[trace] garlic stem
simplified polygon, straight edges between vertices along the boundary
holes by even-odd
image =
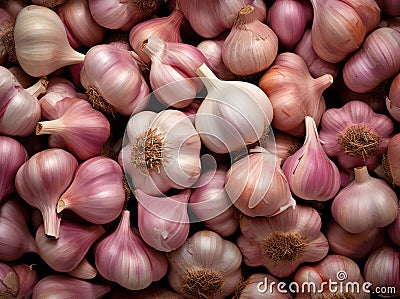
[[[60,134],[64,129],[65,128],[63,122],[59,119],[55,119],[57,120],[46,121],[42,121],[37,123],[36,130],[36,135],[55,134]]]
[[[44,231],[46,236],[50,238],[58,239],[59,235],[60,225],[61,220],[60,216],[55,212],[57,211],[51,211],[47,209],[41,210],[43,217]]]
[[[306,134],[304,144],[315,144],[316,141],[318,145],[319,143],[320,145],[320,141],[317,129],[315,122],[313,118],[309,116],[306,116],[305,118]]]
[[[315,84],[314,86],[316,91],[320,92],[321,93],[329,87],[333,82],[333,76],[329,74],[325,74],[315,79]]]
[[[40,80],[30,87],[25,90],[34,97],[36,97],[36,98],[42,94],[43,94],[47,91],[46,90],[48,84],[48,80],[45,78],[47,77],[42,77]]]
[[[355,181],[358,183],[362,183],[367,181],[370,177],[368,170],[366,166],[361,166],[363,167],[358,167],[354,168]]]
[[[200,78],[205,86],[206,86],[207,90],[213,89],[217,88],[217,85],[214,83],[216,82],[220,81],[219,80],[216,76],[208,67],[204,62],[196,71],[196,73]],[[219,81],[214,81],[217,80]]]

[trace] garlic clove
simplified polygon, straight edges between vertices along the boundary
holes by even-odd
[[[56,275],[52,274],[54,275],[49,275],[43,278],[35,285],[32,296],[33,299],[46,298],[101,298],[105,296],[111,289],[110,285],[106,284],[97,284],[78,279],[60,275]]]
[[[69,275],[76,278],[83,279],[91,279],[95,278],[97,274],[97,270],[90,264],[86,258],[82,258],[84,259],[73,269],[67,273]]]
[[[30,298],[32,294],[34,286],[35,286],[39,279],[39,277],[35,269],[33,269],[33,265],[28,266],[28,265],[21,263],[17,263],[19,264],[12,265],[12,269],[14,270],[17,275],[18,279],[18,286],[19,284],[18,292],[16,296],[16,298]]]
[[[244,281],[240,283],[238,298],[243,299],[252,299],[257,298],[261,299],[263,298],[267,299],[271,298],[282,299],[293,299],[292,294],[287,291],[282,285],[278,279],[271,275],[261,273],[257,273],[251,275]]]
[[[21,66],[25,72],[32,76],[37,77],[45,76],[58,69],[67,65],[83,62],[85,55],[77,52],[70,46],[63,23],[57,14],[50,9],[42,6],[30,5],[21,10],[17,17],[14,29],[14,36],[17,58]]]

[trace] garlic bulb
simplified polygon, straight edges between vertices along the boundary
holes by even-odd
[[[387,109],[390,114],[396,121],[400,122],[400,74],[396,75],[391,84],[390,87],[388,96],[386,98],[386,105]]]
[[[121,168],[116,161],[106,157],[99,156],[90,159],[82,163],[76,170],[73,181],[66,191],[61,196],[57,204],[57,214],[66,209],[73,211],[86,220],[92,223],[99,224],[105,224],[114,220],[120,215],[125,203],[125,192],[123,182],[123,173]]]
[[[14,36],[17,58],[21,66],[25,72],[32,76],[37,77],[45,76],[58,69],[67,65],[83,62],[85,55],[77,52],[70,46],[65,30],[64,25],[58,15],[50,9],[42,6],[31,5],[22,9],[19,13],[16,20],[14,30]]]
[[[319,135],[323,148],[327,155],[335,157],[340,168],[347,169],[351,169],[358,166],[367,165],[369,170],[373,170],[378,164],[378,156],[382,155],[387,149],[388,143],[393,131],[394,127],[393,123],[390,118],[385,115],[375,113],[369,105],[361,101],[353,100],[344,105],[340,108],[332,108],[327,110],[323,115],[321,121],[321,128]]]
[[[138,290],[143,289],[150,285],[152,281],[158,281],[166,274],[168,265],[165,255],[149,247],[140,237],[137,231],[132,228],[130,222],[130,211],[124,210],[118,226],[115,231],[110,234],[97,243],[94,249],[95,263],[98,270],[101,275],[108,280],[113,281],[130,290]]]
[[[340,0],[353,8],[357,13],[360,17],[366,29],[367,34],[368,33],[374,30],[378,25],[380,21],[381,17],[381,10],[376,0]]]
[[[400,14],[400,6],[398,1],[394,0],[377,0],[377,2],[382,11],[392,16],[399,16]]]
[[[33,265],[29,266],[25,264],[21,263],[17,263],[19,264],[12,265],[12,268],[17,275],[18,279],[18,286],[19,284],[18,292],[16,296],[16,298],[31,298],[32,293],[34,287],[38,281],[39,280],[38,275],[35,269],[33,269]]]
[[[144,53],[148,55],[151,60],[150,79],[150,83],[156,97],[160,102],[168,106],[172,106],[178,108],[182,108],[190,105],[200,90],[204,87],[200,80],[190,79],[197,76],[196,71],[201,65],[207,61],[203,54],[196,47],[186,44],[175,42],[168,42],[153,36],[143,42],[142,48]]]
[[[145,242],[152,247],[157,250],[165,252],[169,252],[178,248],[185,242],[188,236],[190,227],[189,219],[187,209],[187,205],[190,195],[190,188],[176,195],[169,197],[155,197],[147,195],[139,189],[135,189],[135,196],[138,201],[138,227],[140,234]]]
[[[234,298],[245,299],[291,299],[293,298],[289,291],[283,288],[281,282],[276,278],[271,275],[259,273],[257,273],[249,276],[245,281],[240,283],[240,287],[241,289],[238,293]]]
[[[186,298],[224,298],[233,293],[236,286],[240,281],[241,273],[240,265],[242,261],[242,256],[237,246],[233,243],[223,239],[217,234],[210,231],[205,230],[197,232],[191,237],[178,249],[168,254],[169,267],[168,278],[171,287],[177,292]]]
[[[253,217],[243,216],[240,220],[240,228],[242,233],[238,238],[237,243],[244,257],[244,264],[251,266],[263,266],[273,275],[277,277],[286,277],[294,273],[297,267],[304,262],[316,262],[322,259],[327,255],[329,248],[328,242],[326,238],[321,232],[321,218],[316,210],[308,206],[301,205],[297,205],[295,209],[288,209],[278,215],[271,217]]]
[[[172,188],[183,189],[190,187],[196,182],[200,174],[201,167],[200,162],[200,149],[201,145],[200,138],[188,117],[182,112],[175,110],[165,110],[158,113],[150,111],[143,111],[132,116],[128,122],[122,152],[123,167],[126,174],[131,178],[134,189],[138,188],[147,194],[152,195],[160,195]]]
[[[394,222],[391,223],[388,227],[388,233],[390,237],[391,240],[398,246],[400,246],[400,207],[399,207],[398,211],[397,216]]]
[[[336,222],[340,225],[347,231],[351,233],[359,233],[376,228],[386,226],[393,222],[397,216],[398,198],[394,191],[384,180],[371,177],[368,172],[367,166],[354,168],[355,175],[355,179],[337,194],[332,203],[331,209],[332,215]]]
[[[339,255],[330,254],[317,264],[301,267],[296,273],[294,277],[294,281],[299,288],[296,298],[301,298],[308,299],[315,298],[315,294],[319,294],[323,298],[345,298],[366,299],[370,299],[370,294],[362,290],[365,281],[360,272],[360,268],[352,259]],[[356,285],[360,287],[358,291]],[[306,285],[311,286],[309,289]],[[316,286],[314,289],[312,285]]]
[[[232,27],[239,11],[239,10],[247,5],[251,5],[255,7],[256,18],[263,22],[266,17],[266,6],[264,2],[260,0],[232,0],[228,1],[224,0],[179,0],[178,6],[196,33],[205,38],[214,38],[226,30]]]
[[[278,39],[274,31],[257,18],[257,13],[254,6],[249,5],[244,7],[239,11],[238,16],[230,32],[224,42],[222,49],[222,56],[225,66],[234,74],[242,76],[246,76],[260,72],[268,68],[276,58],[278,50]]]
[[[314,15],[312,27],[312,41],[314,50],[319,57],[324,60],[331,63],[337,63],[346,59],[348,55],[357,50],[361,45],[365,37],[367,30],[358,12],[351,6],[345,3],[345,1],[327,0],[317,1],[319,0],[311,0],[313,7]]]
[[[32,235],[29,229],[29,215],[26,206],[21,203],[19,198],[8,196],[0,202],[0,261],[13,261],[21,257],[26,253],[31,252],[36,253],[37,249]]]
[[[0,263],[0,297],[3,298],[15,298],[18,292],[19,287],[19,283],[18,278],[15,272],[11,267],[4,263]]]
[[[40,107],[37,98],[41,94],[46,92],[46,88],[47,82],[44,78],[39,80],[36,84],[26,89],[24,89],[11,72],[7,69],[1,66],[0,67],[0,134],[12,136],[26,136],[34,132],[35,127],[40,118],[41,114]]]
[[[86,258],[83,258],[83,259],[75,268],[70,271],[67,272],[67,274],[73,277],[81,279],[91,279],[95,278],[97,274],[97,270],[88,262]]]
[[[359,51],[347,60],[343,69],[343,78],[345,83],[348,88],[356,92],[363,93],[371,91],[381,83],[390,78],[398,74],[400,70],[400,58],[397,56],[400,51],[400,32],[397,31],[391,28],[378,28],[368,35]]]
[[[262,216],[271,216],[279,214],[289,208],[294,208],[296,203],[291,194],[288,182],[280,166],[280,162],[276,155],[260,147],[256,147],[250,151],[249,155],[244,157],[232,164],[226,175],[225,186],[226,191],[235,207],[244,214],[251,217]]]
[[[399,162],[400,156],[399,158],[400,136],[400,135],[399,133],[390,138],[387,149],[387,162],[388,174],[393,184],[400,186],[400,171]]]
[[[36,135],[51,134],[60,136],[67,148],[79,159],[84,160],[94,157],[100,154],[103,146],[109,137],[110,133],[110,125],[106,117],[100,112],[92,108],[89,102],[85,100],[77,98],[65,98],[57,103],[56,108],[57,114],[51,114],[47,111],[48,121],[41,121],[37,123],[36,130]],[[41,99],[41,108],[43,103]]]
[[[0,202],[7,195],[11,193],[15,190],[14,179],[15,181],[15,176],[20,166],[27,161],[28,155],[26,149],[16,140],[12,138],[4,136],[0,136],[0,170],[2,174],[0,177]]]
[[[239,222],[238,211],[232,204],[226,191],[225,187],[226,169],[222,167],[218,167],[215,171],[213,169],[204,171],[197,182],[196,187],[191,193],[188,207],[196,216],[208,229],[217,233],[222,237],[226,237],[233,234],[237,230]]]
[[[81,83],[86,90],[90,101],[95,109],[99,110],[107,114],[112,114],[118,112],[124,115],[129,115],[141,111],[148,103],[149,88],[143,76],[142,75],[136,62],[129,51],[118,48],[111,45],[104,44],[92,47],[86,54],[80,74],[81,78]]]
[[[305,116],[306,136],[303,146],[291,156],[287,158],[283,164],[282,170],[288,181],[291,191],[297,196],[303,199],[308,200],[326,201],[334,197],[339,190],[341,181],[339,171],[335,163],[329,159],[322,147],[318,134],[317,127],[312,117]]]
[[[287,49],[292,49],[301,38],[305,30],[307,23],[312,20],[312,9],[310,1],[298,0],[279,0],[274,2],[267,12],[267,23],[277,35],[280,45]]]
[[[78,279],[60,275],[56,275],[52,274],[54,275],[49,275],[41,279],[35,286],[33,290],[32,299],[55,298],[91,298],[95,299],[104,297],[108,293],[110,292],[111,288],[109,285],[103,284],[97,284]]]
[[[294,52],[303,58],[308,68],[311,75],[315,78],[321,77],[326,74],[330,74],[335,79],[338,77],[341,65],[342,64],[336,63],[330,63],[325,61],[319,57],[315,52],[312,46],[311,29],[307,29],[304,33],[302,37],[295,47]],[[294,2],[293,0],[288,2]]]
[[[55,7],[63,4],[67,1],[65,0],[32,0],[32,3],[38,5],[50,8],[55,8]]]
[[[340,225],[333,221],[327,225],[326,236],[330,245],[330,249],[333,253],[345,256],[351,258],[356,259],[366,257],[379,246],[384,243],[386,238],[385,234],[385,230],[382,228],[377,228],[354,234],[350,233],[343,229]]]
[[[248,145],[258,141],[264,132],[265,128],[268,128],[273,117],[272,107],[268,97],[263,93],[261,89],[250,83],[239,81],[223,81],[217,78],[205,64],[202,64],[196,72],[200,77],[207,89],[207,96],[202,102],[196,114],[195,125],[196,129],[199,133],[203,143],[207,148],[216,153],[226,153],[242,149]]]
[[[94,242],[106,232],[103,227],[99,225],[83,225],[64,220],[63,220],[60,227],[59,236],[57,240],[45,237],[43,225],[39,227],[36,233],[35,242],[38,249],[38,253],[43,260],[53,269],[59,272],[67,272],[73,270],[79,265]]]
[[[71,154],[61,149],[46,149],[34,155],[18,169],[15,179],[15,183],[16,189],[20,196],[30,205],[40,210],[42,214],[44,223],[44,233],[48,236],[57,239],[58,237],[61,218],[56,212],[56,205],[61,195],[69,185],[72,180],[73,176],[78,165],[76,158]]]
[[[286,159],[300,149],[303,144],[299,139],[292,136],[286,133],[281,132],[274,129],[274,142],[262,142],[262,138],[260,143],[264,148],[270,152],[275,153],[282,165]]]
[[[146,64],[150,64],[151,60],[143,50],[142,46],[143,42],[153,36],[167,42],[181,43],[182,39],[180,34],[180,30],[184,17],[181,11],[176,9],[170,15],[166,17],[156,18],[144,21],[134,26],[131,30],[129,34],[129,43],[133,49]]]
[[[272,103],[274,117],[272,121],[272,125],[279,130],[295,136],[305,136],[305,127],[304,118],[306,115],[312,117],[318,125],[326,106],[322,93],[326,89],[333,83],[333,78],[329,73],[315,79],[309,73],[307,66],[303,59],[297,54],[289,52],[285,52],[278,55],[273,65],[261,78],[258,85],[266,94]]]

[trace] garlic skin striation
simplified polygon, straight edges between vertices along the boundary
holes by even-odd
[[[168,254],[169,269],[168,274],[168,280],[170,285],[174,290],[185,298],[225,298],[234,292],[236,286],[239,282],[241,277],[241,272],[240,265],[242,261],[242,256],[237,246],[232,242],[222,239],[217,233],[207,230],[203,230],[197,232],[191,237],[178,249]]]
[[[38,77],[45,76],[62,67],[72,64],[83,62],[85,55],[76,51],[70,46],[63,23],[58,15],[52,10],[44,6],[30,5],[21,10],[17,16],[14,28],[14,37],[16,50],[16,54],[18,61],[25,72],[34,77]]]
[[[156,97],[161,103],[169,107],[182,108],[189,106],[200,90],[204,87],[200,80],[190,78],[197,78],[196,71],[202,64],[208,61],[199,49],[191,45],[177,42],[167,42],[155,36],[151,36],[143,42],[142,48],[144,53],[148,55],[151,60],[150,79],[150,83]]]
[[[36,135],[50,134],[54,135],[58,135],[68,149],[79,159],[84,160],[100,155],[102,148],[104,144],[110,136],[110,124],[106,117],[100,112],[94,109],[87,100],[76,98],[65,98],[57,102],[55,109],[57,113],[47,113],[48,120],[38,122],[36,128]],[[41,101],[41,107],[43,107],[43,101]]]
[[[4,136],[0,136],[0,171],[2,174],[0,177],[0,202],[6,196],[11,193],[15,190],[15,176],[20,166],[28,160],[28,154],[25,148],[16,140],[10,137]]]
[[[282,288],[279,280],[271,275],[261,273],[257,273],[249,276],[245,281],[240,283],[244,285],[238,294],[233,298],[248,299],[292,299],[293,297],[291,293],[285,289]],[[267,282],[267,285],[264,284]],[[261,286],[260,283],[263,283]]]
[[[368,35],[359,51],[349,58],[346,62],[343,68],[343,78],[345,83],[348,88],[356,92],[363,93],[370,92],[380,84],[398,74],[400,70],[400,58],[397,56],[400,51],[400,33],[394,29],[385,27],[376,29]]]
[[[391,138],[390,139],[388,144],[386,158],[387,156],[387,167],[389,171],[385,174],[389,175],[390,179],[392,183],[398,186],[400,186],[400,173],[399,160],[400,134],[398,133]]]
[[[127,210],[123,210],[121,219],[117,228],[96,244],[94,251],[95,261],[96,267],[101,275],[108,280],[113,281],[130,290],[138,290],[146,288],[154,281],[158,281],[166,274],[168,265],[167,260],[164,254],[155,250],[147,245],[141,238],[139,234],[130,224],[130,212]]]
[[[32,299],[53,298],[102,298],[111,291],[110,285],[104,284],[97,284],[86,281],[57,274],[52,274],[54,275],[49,275],[41,279],[34,287],[32,295]]]
[[[319,135],[324,151],[330,156],[335,157],[339,167],[348,170],[358,166],[367,165],[369,170],[373,170],[378,164],[378,157],[386,152],[389,140],[394,129],[394,125],[390,118],[385,115],[375,113],[369,105],[361,101],[353,100],[338,108],[332,108],[327,110],[323,115],[321,121],[321,128]]]
[[[144,241],[154,249],[164,252],[170,252],[182,246],[188,237],[190,226],[189,218],[187,209],[187,205],[191,192],[189,188],[176,195],[169,197],[155,197],[147,195],[139,189],[135,189],[135,196],[138,201],[138,226],[139,232]]]
[[[18,169],[15,179],[15,184],[18,194],[30,205],[40,210],[43,217],[44,225],[44,233],[49,237],[58,239],[61,218],[56,211],[56,206],[60,197],[69,185],[73,178],[78,162],[73,155],[61,149],[46,149],[34,155]]]
[[[35,286],[39,279],[39,277],[36,271],[33,267],[33,265],[28,266],[28,265],[22,263],[18,263],[11,266],[14,271],[17,275],[18,279],[18,292],[16,296],[16,298],[21,299],[26,298],[30,298],[32,294],[34,286]]]
[[[386,107],[392,118],[399,122],[400,120],[400,72],[399,74],[395,76],[390,86],[389,93],[387,97],[386,98]]]
[[[122,162],[125,173],[130,177],[134,189],[138,188],[147,194],[152,195],[161,195],[172,188],[183,189],[190,187],[198,180],[201,171],[200,156],[201,141],[199,136],[188,117],[184,113],[177,110],[167,110],[157,113],[150,111],[143,111],[132,116],[128,122],[124,139],[122,151]]]
[[[94,108],[106,114],[114,114],[117,112],[127,116],[143,110],[148,103],[149,99],[149,88],[137,64],[130,51],[118,48],[109,44],[101,44],[92,47],[86,54],[80,74],[80,80],[89,97],[89,100]]]
[[[11,72],[2,66],[0,66],[0,134],[11,136],[27,136],[34,132],[36,124],[39,120],[41,116],[40,107],[37,98],[40,95],[46,92],[47,81],[43,78],[29,88],[24,89]]]
[[[216,153],[226,153],[244,149],[247,145],[252,144],[259,140],[263,134],[265,129],[269,127],[270,123],[273,118],[273,112],[271,104],[267,95],[259,88],[255,85],[247,82],[239,81],[225,81],[218,79],[212,71],[203,63],[196,72],[206,87],[207,91],[207,96],[202,102],[196,114],[195,125],[203,143],[207,148]]]
[[[233,164],[227,173],[225,181],[225,189],[230,199],[236,208],[244,214],[251,217],[262,216],[268,217],[276,215],[290,208],[295,208],[296,203],[291,194],[288,182],[280,166],[280,161],[275,155],[260,147],[250,150],[250,155],[244,157]]]
[[[330,74],[325,74],[315,79],[311,76],[304,60],[297,54],[290,52],[285,52],[278,55],[272,67],[265,72],[257,85],[263,90],[270,100],[273,108],[273,116],[272,125],[279,130],[294,136],[305,136],[305,125],[304,120],[305,116],[309,116],[313,118],[318,126],[322,115],[326,108],[325,100],[322,95],[323,91],[329,87],[333,82],[333,78]]]
[[[318,134],[317,127],[313,118],[306,116],[305,118],[306,136],[303,146],[292,155],[285,160],[282,167],[283,173],[285,174],[291,190],[295,195],[303,199],[308,200],[326,201],[334,197],[339,190],[341,180],[339,170],[334,162],[329,159],[322,147]]]
[[[316,210],[308,206],[301,205],[297,205],[295,209],[288,209],[278,215],[271,217],[253,217],[243,216],[240,220],[240,229],[242,234],[238,238],[237,243],[244,257],[244,264],[251,266],[263,266],[273,275],[279,278],[287,277],[294,273],[298,266],[305,262],[316,262],[321,260],[327,255],[329,248],[328,240],[321,232],[321,218]]]
[[[331,63],[338,63],[344,61],[348,56],[359,48],[363,42],[367,32],[367,29],[364,24],[361,17],[355,9],[344,1],[328,0],[311,0],[313,8],[314,16],[312,26],[312,42],[314,50],[319,57],[324,60]]]
[[[57,204],[57,213],[60,213],[64,210],[71,210],[84,219],[95,224],[106,224],[116,219],[121,213],[125,203],[125,191],[123,183],[123,173],[119,164],[115,161],[109,158],[102,156],[97,156],[86,161],[79,165],[75,173],[73,181],[65,192],[61,196]]]
[[[330,254],[317,264],[309,265],[299,268],[294,277],[294,281],[299,286],[314,284],[318,287],[318,294],[320,294],[321,298],[345,298],[366,299],[370,299],[370,294],[362,291],[362,287],[365,281],[361,273],[359,266],[352,259],[339,255]],[[301,287],[297,290],[298,292],[296,298],[303,299],[308,299],[315,298],[315,292],[309,290],[311,289],[304,288],[306,292],[302,292]],[[353,286],[356,284],[360,286],[360,290],[358,293],[356,288],[353,289],[350,284]],[[334,284],[327,285],[330,280]],[[336,290],[333,294],[331,289]],[[320,290],[321,286],[324,289]]]
[[[394,222],[391,223],[388,227],[388,233],[390,237],[391,240],[398,246],[400,246],[400,206],[398,210],[397,216]]]
[[[276,58],[278,50],[278,39],[273,30],[259,20],[254,6],[249,5],[244,7],[240,10],[233,26],[223,44],[222,51],[222,58],[225,65],[232,73],[241,76],[251,75],[262,71],[268,68]]]
[[[347,231],[351,233],[361,233],[373,229],[386,226],[393,222],[397,216],[397,210],[399,202],[396,194],[392,188],[385,181],[381,179],[371,177],[368,172],[367,166],[354,168],[355,175],[355,179],[337,194],[332,203],[331,209],[332,215],[336,222],[340,225]]]

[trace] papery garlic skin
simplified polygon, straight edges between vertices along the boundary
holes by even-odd
[[[266,128],[268,128],[273,117],[273,112],[271,104],[267,95],[257,86],[247,82],[237,81],[223,81],[217,78],[204,63],[196,72],[200,77],[207,89],[207,96],[202,102],[197,112],[195,122],[195,126],[201,137],[203,144],[212,151],[216,153],[226,153],[242,149],[260,139]]]
[[[312,27],[312,41],[314,50],[319,57],[324,60],[331,63],[337,63],[346,59],[349,54],[355,51],[361,46],[366,34],[366,28],[360,16],[355,9],[343,1],[329,0],[317,1],[319,0],[311,0],[313,7],[314,15]]]
[[[99,225],[83,225],[64,220],[63,220],[60,227],[59,238],[56,240],[46,237],[44,231],[43,225],[39,227],[36,233],[35,242],[38,249],[38,253],[43,260],[53,269],[59,272],[67,272],[76,268],[81,262],[93,243],[105,233],[105,231],[103,227]]]
[[[321,218],[316,210],[308,206],[301,205],[297,205],[295,209],[288,209],[278,215],[271,217],[253,217],[243,216],[240,220],[240,228],[242,233],[238,238],[237,243],[244,257],[244,264],[251,266],[263,266],[273,275],[277,277],[286,277],[294,273],[297,267],[304,262],[316,262],[322,259],[327,255],[329,248],[328,242],[326,238],[321,232]]]
[[[56,212],[56,205],[61,195],[71,182],[76,169],[78,165],[76,158],[71,154],[61,149],[47,149],[34,155],[20,167],[16,175],[15,182],[16,189],[19,195],[31,206],[39,209],[42,214],[44,222],[44,231],[47,236],[57,239],[58,237],[61,218]]]
[[[22,299],[26,298],[30,298],[32,294],[34,286],[35,286],[39,279],[39,277],[35,269],[33,269],[33,265],[29,266],[25,264],[21,263],[19,263],[15,265],[12,265],[12,269],[14,270],[17,275],[18,279],[18,286],[19,284],[18,292],[16,296],[16,298],[20,298]]]
[[[200,80],[191,78],[197,77],[196,71],[202,64],[207,62],[205,56],[195,47],[188,44],[173,42],[167,42],[155,36],[150,36],[142,45],[143,52],[149,56],[151,60],[150,79],[150,83],[156,97],[159,101],[165,105],[177,108],[182,108],[190,105],[198,92],[204,87]]]
[[[399,207],[397,216],[394,222],[391,223],[388,227],[388,232],[391,240],[398,246],[400,246],[400,209]]]
[[[0,136],[0,171],[2,174],[0,177],[0,202],[5,196],[9,194],[15,190],[15,183],[14,185],[15,176],[20,166],[28,160],[28,154],[25,148],[16,140],[12,138],[4,136]]]
[[[139,189],[135,189],[135,196],[138,201],[138,228],[141,236],[146,243],[155,249],[164,252],[170,252],[182,246],[188,236],[190,227],[189,218],[187,210],[187,205],[191,191],[188,189],[177,195],[169,197],[153,197],[146,194]]]
[[[399,3],[395,0],[377,0],[378,5],[379,5],[383,12],[384,12],[392,16],[400,16],[400,7]]]
[[[226,237],[232,234],[237,230],[239,222],[239,217],[237,209],[233,206],[225,189],[225,180],[227,170],[222,167],[220,167],[215,170],[208,170],[204,171],[196,184],[196,188],[192,192],[189,201],[189,209],[197,216],[208,229],[217,233],[222,237]]]
[[[233,292],[240,279],[241,275],[240,265],[242,261],[242,256],[237,246],[233,243],[223,239],[217,234],[210,231],[205,230],[197,232],[190,238],[178,249],[168,254],[169,267],[168,280],[171,287],[185,298],[201,297],[206,298],[225,298]]]
[[[306,200],[326,201],[334,197],[339,190],[341,181],[339,170],[334,162],[329,159],[322,147],[318,134],[317,127],[313,118],[306,116],[305,118],[306,134],[305,141],[302,147],[291,156],[287,158],[283,164],[282,169],[288,181],[291,191],[297,196]]]
[[[37,249],[32,235],[29,229],[29,215],[26,206],[21,203],[19,198],[9,196],[0,201],[0,261],[12,261],[16,260],[28,252],[36,253]]]
[[[315,79],[310,74],[304,60],[297,54],[290,52],[285,52],[278,55],[272,67],[265,72],[257,85],[266,93],[272,104],[274,117],[272,121],[272,125],[279,130],[294,136],[305,136],[304,116],[309,116],[313,118],[318,126],[322,115],[326,108],[325,101],[322,94],[333,82],[333,77],[327,73]]]
[[[120,215],[125,203],[125,192],[123,182],[123,173],[119,164],[111,159],[103,156],[99,156],[90,159],[82,163],[77,169],[71,184],[65,192],[61,196],[57,204],[57,214],[66,209],[71,210],[89,222],[97,224],[105,224],[114,220]]]
[[[104,284],[96,284],[78,279],[65,276],[61,275],[56,275],[52,274],[54,275],[49,275],[41,279],[35,286],[33,290],[32,299],[37,299],[52,298],[56,299],[69,298],[103,298],[111,289],[110,285]]]
[[[130,290],[138,290],[143,289],[150,285],[152,281],[158,281],[166,274],[168,265],[165,255],[151,248],[142,240],[140,236],[130,225],[130,213],[127,209],[122,212],[122,217],[116,230],[97,243],[94,249],[95,261],[96,267],[101,275],[108,280],[113,281]],[[118,252],[117,256],[114,252]]]
[[[142,75],[136,62],[130,52],[110,45],[103,44],[92,47],[86,54],[80,74],[82,84],[89,95],[89,100],[96,109],[108,114],[112,114],[117,111],[124,115],[129,115],[141,111],[148,103],[149,88]]]
[[[224,42],[222,49],[222,58],[225,65],[232,73],[241,76],[251,75],[262,71],[268,68],[276,58],[278,50],[278,38],[272,29],[257,19],[257,15],[254,7],[250,5],[244,7],[239,11],[238,16],[230,32]]]
[[[393,222],[397,217],[398,199],[396,194],[392,188],[385,181],[381,179],[371,177],[368,172],[367,166],[354,168],[355,175],[355,179],[337,194],[332,203],[331,209],[332,215],[336,222],[340,225],[347,231],[351,233],[359,233],[376,228],[386,226]]]
[[[357,13],[360,17],[366,29],[367,34],[368,33],[374,30],[378,25],[380,21],[381,15],[381,10],[376,0],[340,0],[353,8]]]
[[[51,134],[60,136],[68,149],[79,159],[84,160],[100,155],[102,148],[104,144],[110,136],[110,124],[106,117],[100,112],[92,108],[89,102],[85,100],[77,98],[65,98],[57,103],[57,114],[50,116],[47,121],[39,121],[36,127],[36,135]]]
[[[391,138],[390,139],[388,144],[386,158],[387,156],[387,162],[389,170],[389,175],[392,182],[394,184],[398,186],[400,185],[400,174],[399,157],[400,137],[400,133],[396,134]]]
[[[175,110],[165,110],[158,113],[150,111],[143,111],[132,116],[128,122],[122,152],[123,167],[126,174],[131,178],[134,189],[139,188],[148,195],[160,195],[172,188],[183,189],[190,187],[195,183],[200,175],[201,166],[200,163],[200,149],[201,143],[199,135],[193,126],[189,118],[182,112]]]
[[[280,161],[275,155],[260,147],[256,147],[250,151],[250,154],[235,162],[228,171],[225,182],[225,188],[228,195],[234,206],[244,214],[251,217],[262,216],[271,216],[276,215],[290,208],[294,208],[296,203],[291,194],[288,182],[280,166]]]
[[[11,267],[4,263],[0,263],[0,297],[5,298],[15,298],[19,288],[19,283],[18,278],[15,272]]]
[[[14,18],[6,9],[0,8],[0,65],[6,65],[10,63],[14,63],[16,61],[14,41],[13,38],[13,29],[15,22]]]
[[[94,266],[91,265],[86,258],[83,258],[83,259],[75,268],[70,271],[67,272],[67,274],[73,277],[81,279],[92,279],[96,277],[97,273],[97,271]]]
[[[363,291],[363,286],[365,281],[361,274],[359,266],[351,259],[344,256],[338,255],[330,254],[317,264],[304,266],[298,269],[294,277],[294,282],[300,287],[297,294],[296,298],[308,299],[315,298],[316,291],[315,293],[312,288],[305,287],[302,291],[301,286],[315,285],[319,295],[328,297],[333,296],[333,298],[345,298],[368,299],[370,298],[370,294]],[[354,285],[359,285],[359,292],[355,286]]]
[[[382,228],[378,228],[365,231],[357,234],[353,234],[346,231],[338,224],[333,221],[328,224],[325,234],[328,240],[330,246],[330,250],[334,253],[355,259],[366,257],[381,244],[385,242],[386,237],[385,234],[385,230]]]
[[[180,30],[184,17],[180,10],[173,10],[170,15],[166,17],[156,18],[144,21],[134,26],[131,30],[129,34],[129,43],[133,49],[146,64],[150,64],[151,60],[143,50],[142,45],[144,41],[152,36],[154,36],[163,40],[166,42],[170,42],[181,43],[182,39],[180,34]]]
[[[292,294],[287,290],[282,288],[279,280],[271,275],[259,273],[251,275],[243,282],[244,286],[240,293],[238,298],[243,299],[289,299],[293,298]]]
[[[375,113],[369,105],[361,101],[353,100],[344,105],[340,108],[332,108],[327,110],[323,115],[321,121],[321,128],[319,135],[323,148],[327,155],[335,157],[340,168],[347,169],[351,169],[358,166],[367,165],[369,170],[373,170],[378,164],[378,156],[382,155],[387,149],[388,143],[394,129],[394,125],[390,118],[385,115]]]
[[[400,122],[400,74],[397,74],[391,83],[388,96],[386,98],[386,105],[387,109],[390,114],[396,121]]]
[[[25,72],[32,76],[37,77],[45,76],[58,69],[67,65],[83,62],[85,55],[75,51],[69,44],[63,23],[57,14],[50,9],[42,6],[31,5],[22,9],[19,13],[17,17],[14,29],[14,36],[17,58],[21,66]]]
[[[274,2],[267,12],[267,23],[277,35],[280,44],[286,48],[289,49],[293,48],[303,35],[306,26],[312,19],[312,7],[308,1],[300,0],[279,0]]]
[[[371,91],[381,83],[399,73],[400,69],[400,58],[397,56],[400,51],[400,32],[397,31],[391,28],[380,28],[376,29],[368,35],[359,51],[347,60],[343,69],[343,78],[345,83],[348,88],[356,92],[363,93]]]
[[[399,250],[393,247],[385,246],[377,250],[369,256],[367,261],[364,267],[364,275],[366,280],[372,284],[371,290],[379,291],[379,289],[383,290],[385,286],[388,291],[390,286],[392,292],[387,292],[387,294],[382,294],[386,297],[392,297],[397,298],[400,294],[400,254]]]

